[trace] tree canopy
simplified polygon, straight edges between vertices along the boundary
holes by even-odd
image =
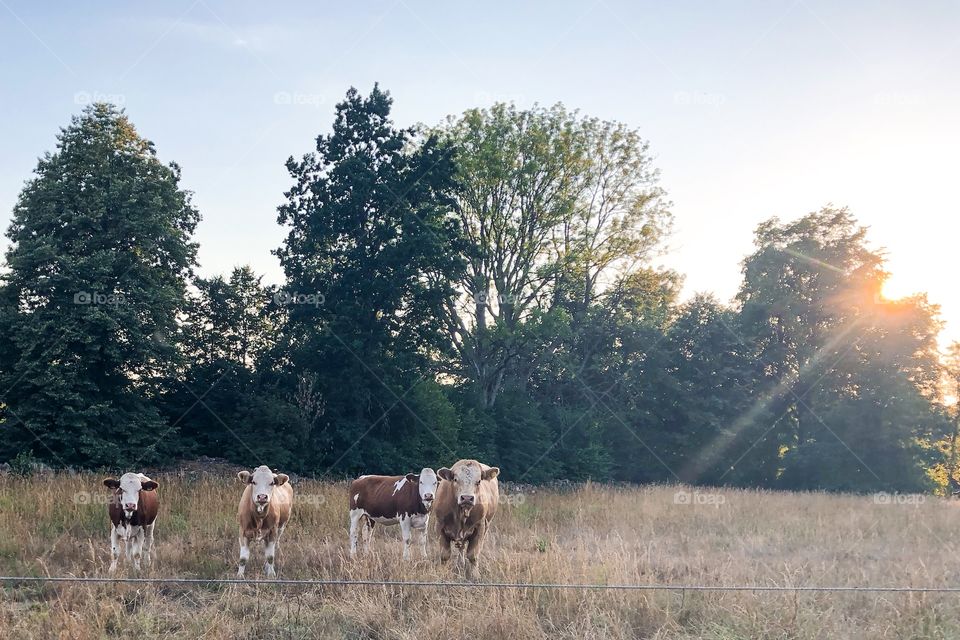
[[[152,444],[163,427],[156,401],[177,362],[177,347],[171,339],[177,332],[177,316],[184,306],[186,285],[194,266],[196,247],[190,238],[199,218],[188,193],[179,188],[180,171],[177,165],[160,163],[150,142],[140,137],[125,115],[109,105],[95,103],[59,134],[56,151],[44,156],[18,199],[7,235],[11,242],[0,290],[0,323],[6,337],[0,379],[3,392],[5,437],[0,445],[8,456],[28,449],[54,463],[106,464],[137,460],[139,450]]]
[[[2,413],[0,459],[26,455],[56,465],[117,467],[203,454],[315,474],[402,473],[471,456],[502,467],[505,480],[536,482],[559,478],[859,491],[954,490],[960,485],[957,410],[949,401],[960,394],[960,346],[940,358],[938,309],[922,296],[890,301],[882,296],[885,258],[850,210],[829,206],[788,221],[772,218],[758,225],[736,297],[727,303],[705,293],[681,300],[682,275],[658,266],[672,223],[671,207],[647,142],[631,127],[554,107],[497,105],[452,116],[436,127],[399,128],[391,119],[392,97],[376,85],[367,96],[352,88],[336,107],[331,130],[316,137],[316,151],[286,163],[292,183],[276,216],[287,237],[276,251],[285,279],[272,285],[246,266],[222,276],[197,277],[192,234],[199,218],[174,164],[163,164],[122,112],[108,105],[93,104],[60,133],[55,151],[43,157],[15,207],[0,294]]]

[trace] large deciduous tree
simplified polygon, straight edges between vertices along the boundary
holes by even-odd
[[[521,110],[511,105],[498,104],[488,109],[473,109],[440,128],[441,136],[458,150],[458,208],[467,240],[466,268],[460,280],[452,280],[461,295],[447,303],[447,329],[459,356],[457,372],[474,383],[481,407],[493,407],[511,367],[532,369],[535,354],[548,352],[555,344],[541,329],[549,313],[561,314],[560,321],[583,319],[591,305],[646,263],[662,238],[670,217],[648,153],[647,143],[625,125],[580,117],[559,106]]]
[[[152,143],[140,137],[124,113],[107,104],[93,104],[59,133],[55,152],[45,155],[20,195],[7,234],[11,242],[2,287],[2,331],[5,343],[0,383],[3,405],[3,448],[7,451],[28,451],[55,464],[117,465],[138,460],[141,451],[154,443],[163,427],[155,403],[160,383],[170,375],[177,352],[170,338],[176,333],[176,316],[184,307],[185,281],[194,266],[196,247],[190,238],[199,218],[188,193],[179,187],[179,167],[159,161]]]
[[[414,130],[397,128],[390,118],[392,99],[376,86],[367,97],[352,89],[337,107],[332,132],[317,139],[317,152],[287,163],[294,183],[279,211],[279,221],[290,229],[284,244],[277,252],[287,278],[280,298],[288,309],[283,349],[289,352],[289,374],[309,377],[323,396],[324,413],[316,422],[311,444],[321,465],[338,471],[363,468],[363,462],[387,469],[450,459],[455,445],[455,422],[435,420],[446,412],[437,408],[446,401],[434,384],[433,357],[449,347],[439,319],[445,300],[454,294],[447,280],[460,281],[462,247],[452,197],[454,182],[454,153],[434,136],[419,138]],[[434,407],[433,411],[417,410],[423,404]]]
[[[792,488],[916,489],[922,482],[920,441],[931,439],[939,422],[930,401],[936,394],[940,373],[935,342],[939,326],[935,310],[921,297],[898,301],[885,300],[880,292],[885,277],[882,255],[867,246],[866,232],[846,209],[827,208],[787,224],[774,218],[758,227],[755,252],[744,261],[744,281],[738,296],[741,307],[739,331],[756,364],[753,419],[737,426],[740,443],[732,448],[743,453],[731,477],[752,484],[778,484]]]

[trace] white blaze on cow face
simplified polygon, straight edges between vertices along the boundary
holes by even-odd
[[[261,465],[252,472],[242,471],[237,475],[240,480],[252,485],[251,499],[258,514],[264,513],[268,507],[273,493],[274,487],[283,485],[290,479],[284,474],[275,474],[267,465]]]
[[[151,480],[146,476],[142,474],[129,472],[122,475],[119,481],[111,480],[104,483],[107,486],[113,488],[117,491],[118,500],[126,518],[130,519],[139,507],[140,495],[140,490],[152,490],[156,488],[157,483]]]
[[[420,473],[419,478],[419,492],[421,500],[425,507],[429,511],[436,493],[439,480],[435,471],[430,468],[423,468]]]
[[[458,506],[465,509],[470,509],[476,504],[481,480],[493,480],[499,473],[499,469],[494,467],[483,470],[479,463],[475,462],[454,465],[454,469],[443,468],[436,473],[439,477],[453,483]]]

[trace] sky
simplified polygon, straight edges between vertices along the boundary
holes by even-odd
[[[274,3],[206,0],[135,3],[112,1],[58,3],[0,0],[0,226],[6,227],[18,194],[42,154],[53,149],[57,132],[91,100],[107,100],[123,107],[142,135],[155,143],[160,159],[177,162],[203,218],[198,230],[200,274],[211,275],[248,263],[274,283],[283,277],[272,251],[285,236],[275,212],[291,182],[283,163],[313,150],[316,136],[329,131],[334,107],[351,85],[366,93],[376,81],[393,95],[397,124],[434,123],[472,107],[510,100],[522,107],[560,102],[591,116],[620,121],[638,129],[649,142],[676,219],[662,264],[685,275],[684,296],[709,291],[728,301],[740,286],[740,262],[751,250],[754,227],[773,216],[791,220],[829,204],[848,207],[869,230],[869,241],[887,254],[891,297],[926,291],[947,322],[943,340],[960,339],[960,291],[954,250],[960,238],[955,154],[960,147],[960,2],[798,1],[746,2],[435,2],[412,0]]]

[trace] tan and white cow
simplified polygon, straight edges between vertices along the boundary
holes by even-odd
[[[241,497],[238,510],[240,553],[237,577],[242,578],[250,555],[249,545],[253,541],[262,540],[265,544],[265,572],[268,577],[276,576],[274,565],[278,543],[292,512],[293,490],[287,475],[274,473],[267,465],[261,465],[252,472],[242,471],[238,473],[238,477],[246,486]]]
[[[149,565],[153,542],[155,521],[159,510],[159,498],[156,490],[160,484],[141,473],[124,473],[119,480],[110,476],[103,480],[103,485],[112,490],[108,508],[111,525],[110,537],[111,555],[110,574],[116,571],[122,545],[128,562],[132,560],[135,570],[141,570],[141,557]]]
[[[475,460],[459,460],[450,468],[442,468],[436,473],[441,479],[434,505],[434,511],[441,548],[440,561],[445,562],[451,558],[451,544],[466,555],[468,561],[467,570],[468,578],[478,571],[478,558],[489,524],[496,512],[499,500],[499,489],[497,477],[500,470],[496,467],[490,467]]]
[[[399,523],[403,542],[403,558],[409,560],[413,529],[420,531],[421,552],[425,558],[427,554],[427,529],[431,508],[439,479],[433,469],[423,468],[419,474],[410,473],[404,476],[390,476],[368,475],[362,476],[351,483],[349,491],[350,525],[350,556],[356,556],[358,536],[362,530],[365,551],[369,549],[370,539],[375,522],[390,526]]]

